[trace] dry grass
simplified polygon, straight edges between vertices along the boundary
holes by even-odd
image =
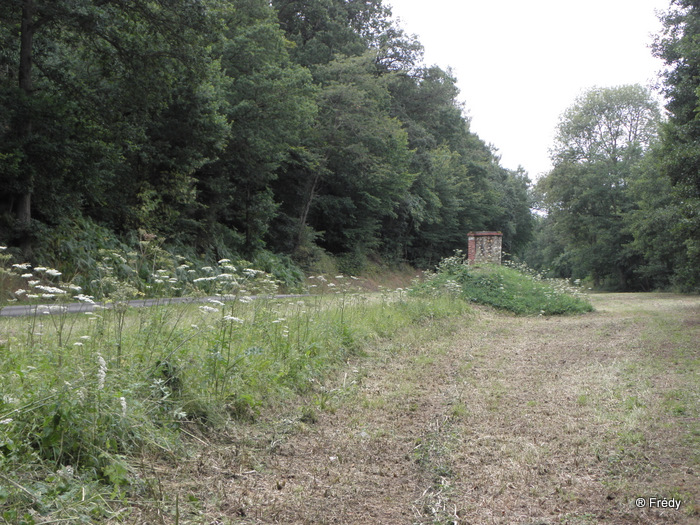
[[[307,398],[294,400],[254,424],[238,424],[195,452],[189,462],[157,466],[160,485],[154,494],[164,505],[132,513],[130,523],[172,523],[177,494],[179,523],[390,524],[448,523],[467,524],[697,524],[700,504],[698,397],[698,342],[700,338],[700,298],[657,294],[601,294],[592,297],[597,312],[577,317],[518,318],[484,309],[454,325],[425,325],[379,346]],[[635,508],[636,497],[681,497],[681,510]]]

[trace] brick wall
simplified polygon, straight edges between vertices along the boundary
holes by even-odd
[[[468,237],[468,260],[470,264],[481,263],[486,263],[501,264],[502,242],[502,232],[469,232]]]

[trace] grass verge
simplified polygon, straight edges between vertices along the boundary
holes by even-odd
[[[232,422],[257,418],[262,408],[284,403],[291,396],[317,391],[322,405],[324,377],[351,357],[362,355],[366,345],[439,318],[458,315],[469,309],[465,302],[448,296],[427,298],[409,297],[402,291],[367,296],[353,293],[338,275],[337,293],[292,300],[248,300],[245,296],[228,303],[214,301],[206,305],[175,305],[143,309],[115,308],[88,315],[72,315],[61,312],[18,319],[0,318],[0,506],[4,522],[30,525],[60,521],[89,523],[122,517],[133,500],[158,498],[156,482],[139,460],[145,455],[173,460],[186,456],[194,436],[224,428]]]

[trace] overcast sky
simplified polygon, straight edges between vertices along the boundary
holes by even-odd
[[[480,138],[498,149],[504,167],[514,169],[522,165],[533,179],[551,169],[548,150],[552,147],[554,131],[560,115],[585,90],[593,86],[606,87],[638,83],[645,85],[655,84],[662,63],[651,55],[650,45],[662,26],[655,12],[668,10],[671,0],[588,0],[584,2],[567,0],[386,0],[405,32],[416,35],[425,48],[426,65],[436,64],[445,69],[450,66],[458,80],[461,101],[465,103],[467,116],[471,117],[471,128]]]

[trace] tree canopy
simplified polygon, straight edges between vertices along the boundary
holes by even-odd
[[[525,245],[531,231],[526,174],[502,169],[496,155],[468,128],[452,73],[422,63],[422,45],[398,26],[383,1],[297,0],[135,0],[130,2],[74,0],[18,0],[0,5],[0,208],[0,239],[23,257],[41,256],[70,240],[70,230],[108,231],[123,239],[141,230],[201,253],[250,255],[262,250],[290,254],[306,265],[326,251],[359,268],[368,257],[427,265],[465,245],[468,230],[483,228],[503,229],[507,245],[517,251]]]
[[[352,272],[373,259],[429,266],[464,246],[469,230],[501,230],[505,251],[555,275],[589,280],[598,286],[620,289],[677,288],[691,290],[700,288],[700,89],[699,6],[695,0],[672,0],[652,51],[667,64],[661,75],[668,117],[663,119],[652,91],[639,85],[590,88],[562,114],[552,149],[554,169],[532,188],[526,172],[502,168],[497,151],[471,130],[452,71],[424,63],[422,43],[399,27],[383,0],[132,0],[16,0],[0,3],[0,241],[18,258],[60,261],[114,242],[132,243],[140,236],[156,235],[180,250],[207,257],[252,257],[265,251],[291,256],[298,264],[312,269],[330,253]],[[547,216],[537,218],[529,211],[534,201]]]
[[[621,290],[672,288],[689,291],[700,289],[700,64],[700,47],[697,37],[700,21],[700,5],[694,1],[674,0],[668,12],[663,15],[664,30],[657,38],[653,47],[654,54],[665,61],[667,67],[661,74],[668,118],[662,119],[652,93],[639,85],[590,89],[563,113],[552,152],[555,168],[536,185],[536,198],[548,216],[539,220],[534,240],[525,257],[534,265],[557,275],[591,280],[594,285]]]

